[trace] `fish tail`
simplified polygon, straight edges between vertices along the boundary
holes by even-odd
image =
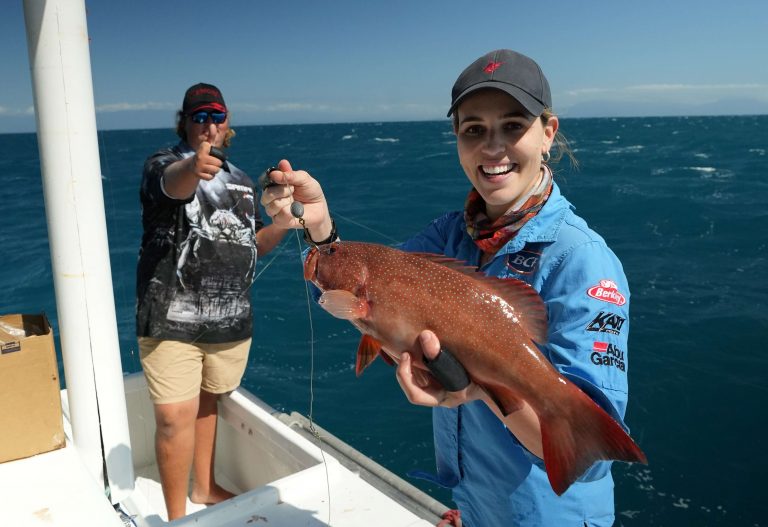
[[[561,495],[597,460],[617,460],[647,464],[646,456],[633,440],[616,421],[581,390],[573,386],[566,412],[558,412],[548,416],[540,417],[544,458],[548,478],[553,489],[557,495]]]

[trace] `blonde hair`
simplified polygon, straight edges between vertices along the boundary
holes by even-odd
[[[562,160],[563,156],[569,159],[571,165],[574,169],[578,168],[578,161],[575,156],[566,137],[558,130],[555,135],[552,145],[556,151],[551,156],[548,163],[556,163]],[[555,113],[549,108],[545,108],[540,117],[543,125],[547,124],[550,118],[554,117]]]
[[[185,122],[185,115],[183,111],[179,110],[176,115],[176,135],[182,139],[183,141],[187,142],[187,136]],[[230,147],[232,138],[235,137],[236,133],[233,128],[228,128],[224,138],[223,145],[225,147]]]

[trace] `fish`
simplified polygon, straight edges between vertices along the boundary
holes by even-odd
[[[310,249],[304,261],[304,278],[317,286],[321,293],[318,302],[331,315],[350,322],[363,334],[357,351],[356,372],[357,376],[380,355],[393,365],[403,352],[417,349],[417,336],[425,329],[434,331],[444,349],[448,349],[466,370],[470,379],[484,390],[506,416],[529,404],[540,420],[544,462],[550,485],[556,494],[561,495],[597,460],[613,460],[647,463],[645,454],[617,422],[579,388],[562,375],[543,355],[536,344],[544,345],[547,340],[547,316],[544,302],[533,287],[518,279],[489,277],[460,261],[436,254],[412,253],[379,244],[340,241]]]

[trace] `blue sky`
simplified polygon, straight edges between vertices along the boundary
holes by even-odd
[[[485,52],[503,47],[519,50],[538,61],[551,83],[555,111],[566,117],[768,113],[768,4],[763,0],[682,0],[521,2],[517,0],[356,0],[352,1],[268,0],[172,0],[86,1],[98,127],[104,129],[171,127],[185,89],[200,80],[217,84],[224,93],[236,125],[443,119],[449,103],[451,86],[462,69]],[[5,2],[0,24],[0,133],[35,130],[22,0]]]

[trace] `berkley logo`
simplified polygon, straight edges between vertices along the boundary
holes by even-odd
[[[587,292],[588,296],[606,302],[612,303],[621,306],[626,303],[626,299],[624,295],[618,291],[616,283],[610,280],[602,279],[604,280],[600,280],[599,284],[588,289]]]

